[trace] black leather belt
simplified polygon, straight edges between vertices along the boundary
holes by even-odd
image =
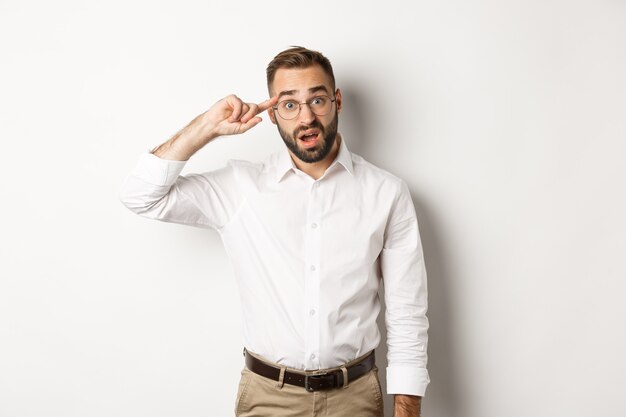
[[[293,385],[303,387],[310,392],[325,390],[341,387],[344,385],[343,371],[340,369],[327,372],[319,372],[304,374],[292,372],[286,370],[283,378],[283,382]],[[244,349],[245,363],[247,368],[254,373],[273,380],[279,381],[281,369],[272,365],[266,363],[251,355]],[[349,383],[368,373],[375,366],[375,358],[374,351],[358,362],[346,367]]]

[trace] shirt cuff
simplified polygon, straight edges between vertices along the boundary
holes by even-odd
[[[425,393],[426,388],[430,381],[427,369],[408,366],[390,366],[386,368],[387,384],[387,394],[398,394],[411,395],[423,397]]]
[[[138,163],[131,173],[133,175],[148,183],[159,186],[170,186],[175,182],[187,162],[187,161],[168,160],[160,158],[152,153],[148,150],[140,155]]]

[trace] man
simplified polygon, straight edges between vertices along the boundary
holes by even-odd
[[[380,308],[378,286],[384,281],[388,351],[387,392],[394,395],[395,417],[420,416],[420,401],[430,380],[425,366],[428,328],[426,275],[414,207],[406,183],[349,151],[345,140],[338,132],[338,116],[342,109],[342,91],[336,87],[331,63],[321,53],[296,46],[278,54],[266,68],[270,99],[258,104],[245,102],[233,94],[222,99],[163,144],[142,155],[136,168],[125,180],[120,191],[121,201],[131,210],[145,217],[218,230],[233,264],[242,299],[244,327],[245,358],[235,412],[237,416],[344,416],[357,417],[382,416],[382,396],[373,354],[381,338],[376,323]],[[201,174],[179,175],[187,159],[218,136],[242,134],[262,121],[258,115],[267,110],[271,122],[277,126],[286,148],[261,162],[231,161],[222,169]]]

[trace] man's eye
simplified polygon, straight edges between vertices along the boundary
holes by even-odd
[[[311,100],[311,104],[316,106],[320,106],[324,104],[325,103],[325,99],[322,97],[316,97]]]
[[[291,110],[295,109],[296,105],[295,102],[285,102],[284,104],[283,102],[283,107],[287,110]]]

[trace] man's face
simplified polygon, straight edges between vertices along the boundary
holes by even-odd
[[[297,158],[304,162],[311,163],[320,161],[327,157],[335,141],[338,123],[338,115],[341,110],[341,94],[340,90],[333,91],[330,78],[319,65],[315,65],[307,68],[296,68],[292,69],[282,68],[276,71],[274,80],[271,87],[272,96],[279,95],[279,103],[285,100],[301,103],[308,102],[316,96],[326,96],[337,99],[331,106],[329,112],[323,116],[316,115],[308,105],[302,104],[298,114],[294,119],[284,120],[278,111],[269,108],[269,114],[273,123],[277,124],[280,135],[288,148]]]

